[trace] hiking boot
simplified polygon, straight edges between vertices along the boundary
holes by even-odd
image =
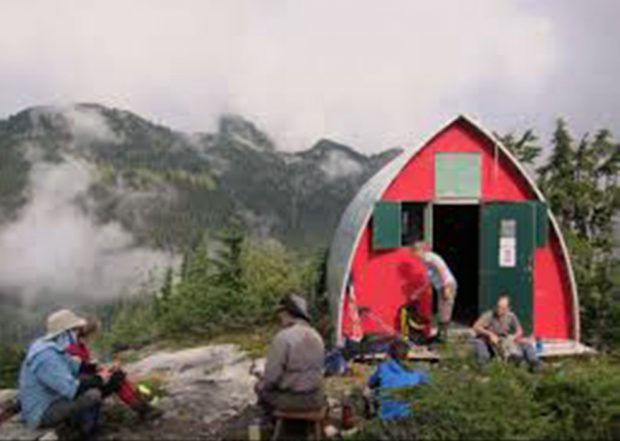
[[[450,325],[450,323],[441,323],[438,328],[438,330],[437,334],[435,338],[435,342],[438,344],[445,344],[448,340],[448,332]]]
[[[156,420],[160,418],[164,415],[164,411],[151,405],[147,403],[143,403],[143,404],[139,406],[136,410],[141,421],[152,421]]]

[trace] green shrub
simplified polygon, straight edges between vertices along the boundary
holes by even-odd
[[[542,374],[531,374],[521,368],[494,362],[486,374],[482,375],[467,362],[437,368],[432,371],[432,381],[429,385],[401,391],[397,394],[412,402],[414,412],[411,418],[400,422],[384,423],[377,421],[371,422],[357,438],[362,439],[397,440],[403,439],[424,440],[461,440],[482,439],[515,440],[589,439],[604,440],[619,439],[620,430],[620,368],[613,360],[604,359],[583,362],[569,361]]]
[[[124,299],[116,305],[110,322],[104,331],[102,337],[97,343],[98,349],[102,352],[104,356],[110,356],[114,352],[127,349],[141,347],[154,341],[159,335],[159,328],[157,322],[153,303],[150,299],[143,296],[138,295],[129,299]]]
[[[574,363],[542,378],[535,389],[533,399],[542,405],[549,422],[547,429],[547,439],[620,439],[620,366],[615,362],[607,360],[591,360],[579,363]]]
[[[177,270],[171,268],[166,271],[162,286],[157,293],[147,290],[130,300],[122,301],[113,313],[105,343],[106,348],[134,347],[149,343],[158,338],[199,336],[210,338],[222,333],[248,330],[257,325],[270,324],[275,318],[273,312],[277,303],[287,294],[298,292],[308,296],[311,302],[317,297],[312,295],[316,280],[316,261],[301,259],[275,240],[249,240],[237,231],[231,231],[213,243],[207,236],[192,250],[185,254],[181,267]]]
[[[5,345],[0,347],[0,389],[7,388],[15,388],[17,385],[20,367],[25,354],[24,349],[18,345]]]

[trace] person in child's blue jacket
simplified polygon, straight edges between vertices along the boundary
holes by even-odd
[[[409,369],[402,363],[407,357],[409,347],[406,343],[400,340],[394,340],[390,346],[389,354],[390,358],[379,365],[369,380],[368,387],[375,392],[375,396],[379,402],[379,417],[383,420],[392,420],[405,418],[411,415],[411,407],[409,403],[396,399],[392,395],[396,389],[414,386],[430,382],[430,376],[423,371]]]
[[[50,315],[47,322],[47,334],[33,343],[30,347],[21,367],[19,382],[22,417],[27,426],[32,429],[55,427],[65,422],[74,423],[85,435],[93,431],[96,425],[98,413],[103,397],[116,388],[119,381],[119,374],[113,374],[106,383],[103,378],[90,370],[88,366],[67,354],[66,347],[76,341],[77,330],[86,325],[86,321],[68,310],[60,310]]]

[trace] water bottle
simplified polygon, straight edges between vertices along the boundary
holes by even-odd
[[[260,441],[261,439],[261,422],[260,418],[255,418],[252,422],[248,427],[248,440],[251,441]]]
[[[543,353],[544,349],[544,347],[543,342],[541,338],[536,338],[535,346],[536,352],[537,355],[539,356]]]
[[[343,430],[347,430],[354,427],[354,423],[353,410],[348,400],[342,404],[341,427],[342,425]]]

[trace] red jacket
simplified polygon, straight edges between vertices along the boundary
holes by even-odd
[[[91,363],[91,355],[90,350],[87,345],[82,342],[78,342],[69,345],[66,350],[69,355],[79,358],[82,362],[87,363]]]

